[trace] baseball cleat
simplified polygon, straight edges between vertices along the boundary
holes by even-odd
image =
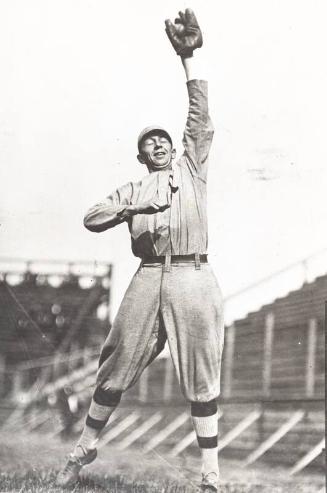
[[[70,453],[69,459],[65,466],[58,474],[56,481],[56,485],[62,487],[68,487],[74,485],[78,479],[80,471],[82,467],[94,461],[97,455],[97,450],[93,449],[86,451],[80,446],[84,455],[80,456],[76,456]]]
[[[201,489],[203,493],[218,493],[218,474],[215,472],[210,472],[206,474],[202,474],[202,476]]]

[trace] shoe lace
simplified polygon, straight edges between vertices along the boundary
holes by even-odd
[[[213,471],[206,473],[202,473],[202,479],[203,481],[207,481],[209,483],[213,483],[218,481],[218,473],[214,471]]]
[[[63,470],[63,474],[74,471],[73,470],[76,465],[81,466],[83,465],[78,457],[75,456],[71,454]]]

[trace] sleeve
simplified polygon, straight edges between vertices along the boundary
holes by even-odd
[[[130,216],[125,213],[126,206],[130,206],[133,192],[133,183],[128,183],[115,191],[106,198],[106,199],[90,208],[87,212],[84,218],[84,226],[89,230],[93,232],[102,232],[115,226],[127,220]]]
[[[197,175],[205,180],[207,173],[209,152],[213,138],[214,130],[208,111],[208,85],[207,81],[194,79],[187,82],[187,87],[189,99],[189,110],[184,133],[183,142],[186,157],[192,173]]]

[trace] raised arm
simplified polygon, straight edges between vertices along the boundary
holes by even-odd
[[[181,11],[173,24],[170,20],[166,20],[166,32],[176,52],[181,58],[187,81],[187,86],[189,101],[189,109],[184,134],[183,143],[190,168],[193,174],[197,175],[203,179],[206,179],[208,160],[208,156],[214,132],[213,126],[208,111],[208,85],[207,81],[203,80],[202,69],[200,65],[198,57],[193,56],[194,49],[202,47],[202,34],[195,15],[191,9],[186,9],[185,14]]]

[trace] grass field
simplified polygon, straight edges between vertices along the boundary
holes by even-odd
[[[104,492],[121,493],[190,493],[198,491],[200,477],[198,473],[199,461],[193,458],[167,461],[165,457],[153,452],[145,455],[140,449],[133,449],[127,452],[118,452],[113,448],[107,447],[99,452],[98,459],[91,465],[84,469],[80,482],[69,491],[76,493],[100,493]],[[64,463],[72,445],[40,435],[32,435],[8,435],[1,437],[0,458],[1,469],[0,480],[0,493],[7,492],[59,493],[63,491],[54,484],[57,471]],[[323,477],[318,475],[301,474],[292,479],[287,476],[284,469],[272,469],[262,465],[254,469],[241,469],[237,463],[221,459],[221,493],[321,493],[325,491]]]

